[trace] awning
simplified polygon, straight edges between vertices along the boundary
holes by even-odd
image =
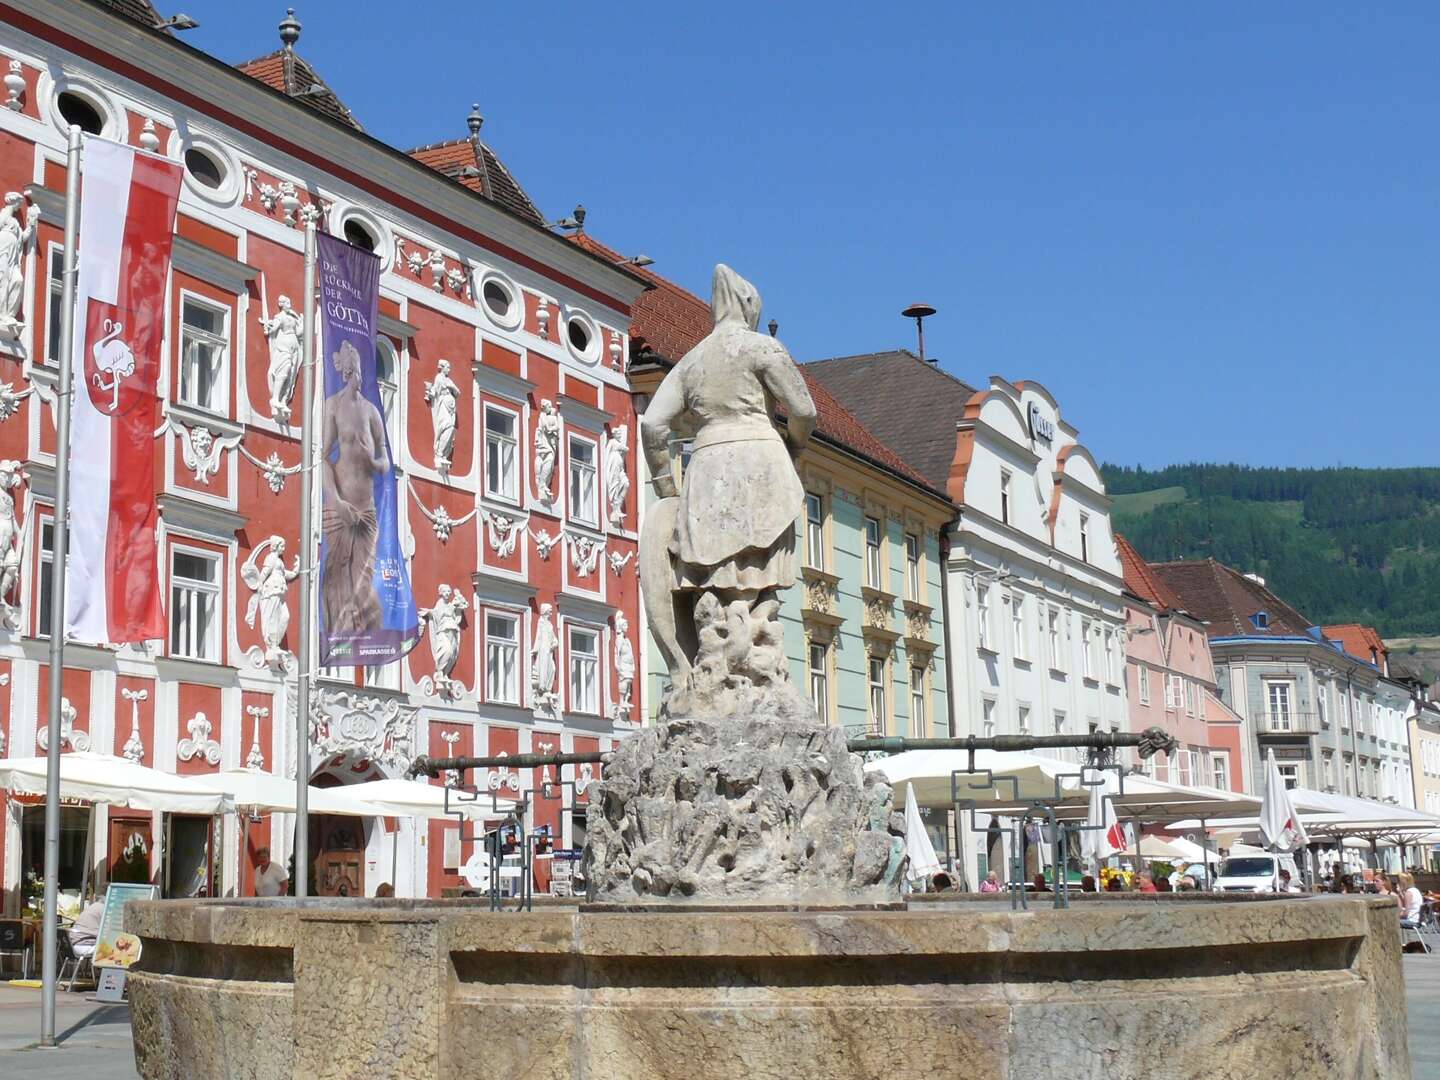
[[[508,817],[515,812],[516,805],[513,800],[496,797],[487,792],[479,793],[478,798],[470,799],[462,792],[422,781],[401,779],[383,779],[347,786],[343,789],[346,799],[371,808],[369,812],[378,816],[411,817],[427,819],[443,819],[460,813],[471,820],[496,820]],[[447,811],[447,790],[449,794]]]
[[[265,771],[245,768],[191,777],[194,782],[212,791],[223,792],[231,798],[237,810],[248,813],[294,813],[297,790],[294,779],[279,776]],[[309,812],[361,816],[375,816],[375,809],[357,801],[348,794],[354,788],[340,787],[319,788],[312,785],[308,788],[307,803]]]
[[[133,809],[210,815],[233,810],[234,804],[225,793],[204,787],[191,778],[148,768],[122,757],[91,752],[73,752],[60,755],[60,797]],[[47,788],[48,757],[0,759],[0,787],[16,793],[44,795]]]

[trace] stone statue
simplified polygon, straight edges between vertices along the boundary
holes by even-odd
[[[633,647],[628,635],[628,621],[622,613],[617,612],[614,618],[613,662],[617,681],[618,699],[613,711],[613,720],[629,720],[632,708],[633,688],[636,668]]]
[[[24,324],[21,314],[24,293],[23,260],[33,243],[40,211],[38,206],[31,205],[25,209],[22,219],[21,206],[25,199],[20,192],[6,193],[0,212],[0,338],[11,340],[17,339]]]
[[[843,903],[894,897],[904,865],[904,816],[893,811],[891,789],[848,751],[844,730],[823,725],[810,702],[788,677],[777,594],[796,580],[794,525],[805,497],[793,462],[815,428],[815,408],[801,373],[778,340],[757,332],[761,299],[753,286],[722,264],[713,278],[714,329],[669,372],[641,419],[641,440],[659,500],[648,512],[640,542],[640,577],[649,625],[669,670],[671,687],[662,699],[658,723],[627,736],[614,751],[602,780],[590,787],[584,872],[591,898],[611,902],[668,900]],[[677,491],[669,448],[676,439],[693,439],[694,452]],[[778,402],[788,415],[783,436],[772,421]]]
[[[270,356],[267,377],[272,418],[281,423],[288,423],[291,415],[291,404],[301,360],[303,324],[301,316],[293,310],[289,296],[281,295],[278,300],[278,310],[273,317],[262,316],[259,321],[262,331],[268,340]]]
[[[289,654],[281,647],[290,619],[286,598],[289,584],[299,576],[299,555],[295,557],[293,568],[287,570],[284,563],[285,540],[277,535],[272,535],[255,548],[241,568],[241,578],[253,592],[246,610],[246,625],[254,628],[258,612],[264,646],[263,663],[281,669],[287,664]]]
[[[556,691],[558,636],[552,617],[553,606],[546,603],[541,605],[533,636],[531,650],[531,676],[532,706],[535,710],[553,715],[558,712],[558,695]]]
[[[436,469],[443,474],[449,474],[456,435],[457,413],[460,390],[450,376],[451,365],[448,360],[440,359],[435,379],[425,384],[424,393],[425,401],[430,405],[434,435],[433,449]]]
[[[467,601],[447,584],[440,584],[436,603],[430,608],[420,610],[419,615],[422,624],[428,624],[430,646],[436,669],[433,679],[434,688],[443,696],[456,697],[456,683],[450,676],[458,661],[464,614],[468,609]],[[463,693],[465,688],[459,687],[459,692]]]
[[[552,482],[558,456],[560,432],[560,417],[552,401],[544,399],[541,403],[534,439],[534,473],[537,497],[546,505],[554,502]]]
[[[21,563],[20,532],[13,491],[27,477],[20,462],[13,460],[0,461],[0,622],[6,630],[18,629],[19,605],[12,602],[12,595],[19,578]]]
[[[618,528],[623,525],[625,500],[631,485],[627,470],[628,440],[628,427],[620,426],[613,433],[607,447],[605,465],[605,480],[609,519],[612,526]]]

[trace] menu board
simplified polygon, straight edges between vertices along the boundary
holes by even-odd
[[[158,885],[113,883],[108,886],[105,905],[92,962],[97,968],[106,967],[128,968],[140,958],[141,942],[137,936],[123,931],[123,907],[128,901],[158,899]]]

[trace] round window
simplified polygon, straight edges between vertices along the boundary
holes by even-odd
[[[363,224],[354,218],[350,218],[344,222],[343,232],[345,240],[353,245],[372,252],[376,250],[377,242],[370,230]]]
[[[62,91],[57,98],[57,108],[66,125],[76,125],[88,134],[97,135],[102,133],[105,126],[105,118],[102,110],[85,97],[73,91]]]
[[[488,309],[497,317],[504,318],[510,314],[513,301],[513,297],[508,288],[498,280],[492,278],[486,281],[483,288],[484,301]]]
[[[202,149],[192,147],[185,152],[184,159],[186,167],[191,176],[201,185],[212,190],[221,188],[225,179],[225,167],[218,159]]]
[[[592,333],[588,326],[578,318],[572,318],[569,322],[567,328],[567,334],[570,345],[578,354],[585,354],[589,351],[592,340]]]

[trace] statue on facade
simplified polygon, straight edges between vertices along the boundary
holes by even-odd
[[[668,668],[671,686],[661,700],[659,723],[631,734],[615,749],[602,780],[590,788],[584,868],[592,899],[848,903],[860,898],[893,898],[904,866],[904,816],[893,811],[890,788],[848,751],[844,730],[824,725],[803,692],[789,681],[778,595],[796,580],[794,525],[805,497],[793,462],[815,429],[816,410],[801,373],[779,340],[757,332],[761,300],[755,288],[727,266],[717,265],[713,281],[714,329],[671,370],[646,408],[641,424],[642,446],[659,501],[647,513],[640,543],[640,576],[648,623]],[[675,483],[670,447],[689,438],[694,448],[682,484]],[[784,434],[773,423],[777,403],[787,412]]]
[[[434,691],[442,696],[454,698],[464,693],[464,687],[459,685],[450,677],[460,657],[460,645],[464,616],[468,608],[466,599],[443,582],[439,587],[437,600],[433,606],[419,611],[421,624],[428,624],[429,640],[436,671],[431,681]]]
[[[34,241],[40,211],[38,206],[32,204],[21,211],[24,195],[13,191],[6,194],[0,210],[0,338],[11,340],[18,338],[24,324],[21,315],[24,293],[23,260]]]
[[[19,579],[22,557],[20,544],[21,536],[13,490],[27,477],[20,462],[13,460],[0,461],[0,622],[6,630],[18,630],[20,605],[12,602],[14,591]]]
[[[607,446],[605,465],[605,480],[609,519],[612,527],[618,528],[623,525],[625,500],[631,485],[627,470],[628,442],[628,428],[622,425],[615,430]]]
[[[636,670],[633,646],[628,635],[628,622],[623,613],[617,612],[614,618],[613,663],[617,682],[618,698],[613,711],[613,720],[629,720],[631,716],[634,681]]]
[[[288,423],[291,415],[291,405],[301,361],[303,324],[300,314],[294,311],[289,297],[282,294],[278,299],[278,310],[273,317],[262,316],[259,321],[261,328],[269,343],[269,363],[267,377],[270,399],[269,404],[272,416],[277,422]]]
[[[552,483],[559,451],[560,417],[552,401],[545,399],[541,403],[534,438],[534,473],[537,497],[545,504],[553,503],[555,498]]]
[[[448,474],[451,466],[456,434],[458,405],[460,390],[450,376],[451,366],[449,360],[441,359],[434,379],[424,385],[424,399],[431,408],[434,439],[433,444],[435,469],[442,474]]]
[[[282,670],[288,663],[290,654],[281,647],[290,619],[287,601],[288,586],[299,576],[299,555],[295,557],[293,566],[287,570],[284,561],[286,546],[284,538],[273,534],[255,548],[241,568],[241,579],[253,592],[246,610],[246,625],[254,628],[258,613],[264,647],[263,664]]]
[[[547,603],[541,605],[532,640],[530,659],[532,709],[552,715],[558,714],[558,695],[556,691],[558,636],[552,617],[553,606]]]

